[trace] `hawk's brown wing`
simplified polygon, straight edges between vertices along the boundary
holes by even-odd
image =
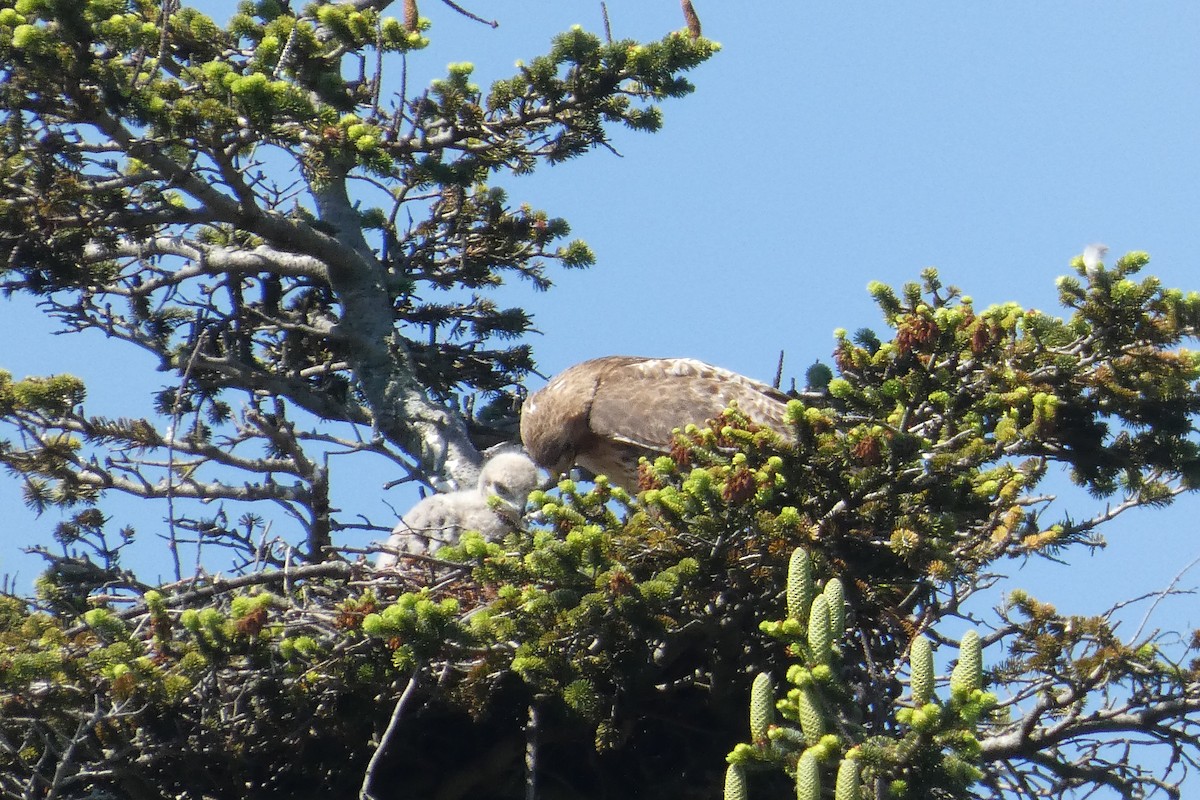
[[[605,439],[614,439],[648,450],[663,453],[670,451],[673,430],[692,424],[701,425],[735,403],[750,420],[790,437],[790,430],[784,421],[787,397],[772,387],[736,373],[695,360],[678,358],[658,359],[647,358],[616,365],[599,377],[589,416],[589,427],[593,435]]]
[[[691,359],[614,356],[587,361],[569,368],[528,399],[522,418],[522,439],[533,458],[553,470],[562,470],[576,463],[627,488],[635,487],[638,458],[670,452],[673,430],[692,423],[702,425],[734,403],[752,420],[789,437],[790,431],[784,420],[787,397],[770,386],[738,374]]]

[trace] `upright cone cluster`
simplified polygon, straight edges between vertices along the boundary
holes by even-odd
[[[795,702],[801,729],[805,742],[810,746],[818,745],[825,733],[825,724],[819,701],[812,686],[796,689]]]
[[[837,671],[846,624],[845,586],[840,579],[831,578],[820,588],[814,578],[812,556],[803,548],[796,548],[790,556],[786,587],[786,620],[761,624],[763,631],[788,643],[790,651],[803,659],[788,670],[787,679],[792,685],[784,699],[776,702],[772,682],[766,673],[757,674],[751,688],[750,713],[751,745],[738,745],[729,756],[731,766],[726,783],[725,800],[741,800],[746,789],[744,772],[734,772],[733,767],[751,768],[782,757],[794,764],[797,798],[821,798],[821,771],[838,764],[838,800],[856,800],[858,765],[841,758],[843,743],[837,735],[830,734],[833,708],[845,692],[838,684]],[[777,709],[785,720],[775,725]]]
[[[789,563],[786,592],[787,614],[790,619],[802,621],[806,618],[815,594],[815,588],[813,583],[811,559],[808,553],[805,549],[797,547],[792,553]]]
[[[845,592],[843,584],[839,578],[834,577],[827,581],[823,590],[823,595],[826,601],[829,617],[829,623],[831,634],[835,639],[839,639],[844,635],[846,622],[845,617]],[[832,642],[836,646],[837,642]]]
[[[981,639],[975,630],[965,632],[960,642],[959,659],[951,674],[950,683],[951,692],[956,695],[965,694],[980,690],[983,682]]]
[[[751,688],[750,715],[751,743],[738,745],[729,755],[725,800],[742,800],[747,797],[747,773],[773,765],[794,775],[797,800],[817,800],[831,795],[822,793],[822,781],[833,781],[833,800],[860,800],[864,781],[883,781],[895,796],[916,797],[929,788],[964,790],[979,778],[977,725],[995,705],[995,697],[983,690],[982,640],[974,630],[962,635],[958,657],[949,682],[949,699],[937,699],[934,655],[930,639],[919,635],[911,641],[909,652],[910,701],[898,705],[894,713],[898,727],[893,739],[878,736],[846,741],[846,732],[856,729],[862,713],[855,705],[852,688],[844,684],[843,643],[847,627],[846,587],[840,578],[832,577],[820,584],[810,552],[797,547],[790,557],[786,586],[786,619],[760,623],[761,631],[784,642],[795,661],[785,673],[789,687],[784,698],[776,701],[772,681],[766,672],[757,674]]]
[[[922,706],[931,701],[934,685],[934,671],[932,647],[928,639],[923,636],[918,636],[912,643],[910,651],[910,682],[913,704],[918,707]]]
[[[723,800],[749,800],[749,794],[747,786],[744,768],[738,764],[730,764],[726,771]]]
[[[796,794],[797,800],[820,800],[821,790],[819,763],[811,752],[806,751],[800,757],[796,766]]]
[[[843,759],[839,765],[835,787],[835,800],[860,800],[860,793],[861,779],[857,759],[848,757]]]
[[[757,743],[766,742],[768,735],[769,726],[774,722],[775,712],[774,687],[769,675],[765,673],[759,673],[752,682],[750,704],[750,731],[752,741]]]
[[[817,664],[824,664],[828,663],[831,648],[832,634],[830,622],[830,613],[828,599],[822,594],[814,598],[810,610],[808,630],[808,641],[811,659]]]

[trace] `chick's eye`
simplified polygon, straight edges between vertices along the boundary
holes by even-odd
[[[511,495],[511,490],[506,484],[502,483],[497,483],[495,487],[498,494],[507,495]]]

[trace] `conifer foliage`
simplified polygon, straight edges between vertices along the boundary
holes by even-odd
[[[342,533],[388,529],[330,504],[330,472],[369,454],[389,458],[404,477],[471,484],[482,448],[513,437],[519,385],[532,366],[526,311],[497,307],[488,289],[513,276],[549,289],[548,265],[586,266],[593,258],[560,218],[508,200],[498,180],[605,146],[611,125],[656,130],[659,102],[691,91],[682,74],[714,53],[689,2],[687,28],[655,42],[608,41],[575,28],[485,91],[464,63],[427,87],[404,86],[398,64],[430,45],[430,22],[414,2],[244,2],[227,25],[178,3],[135,0],[0,0],[0,281],[6,291],[31,295],[70,332],[96,330],[153,354],[174,385],[156,395],[157,416],[108,419],[86,414],[86,385],[76,377],[0,378],[1,459],[34,508],[65,513],[34,597],[0,596],[0,797],[717,798],[1049,798],[1106,787],[1126,796],[1166,795],[1200,756],[1200,631],[1117,633],[1112,617],[1064,615],[1029,592],[1008,592],[993,614],[981,598],[1004,559],[1069,555],[1095,545],[1100,527],[1129,508],[1162,506],[1200,484],[1200,358],[1184,348],[1200,327],[1200,295],[1161,287],[1140,252],[1059,280],[1063,318],[1010,303],[981,307],[929,271],[905,287],[871,286],[885,333],[836,331],[833,368],[816,365],[788,408],[795,439],[786,442],[733,409],[680,431],[671,455],[643,465],[636,497],[598,477],[533,493],[527,522],[500,542],[469,533],[434,557],[401,556],[398,570],[376,573]],[[123,552],[138,533],[103,513],[106,498],[120,493],[170,504],[160,537],[175,575],[155,584],[127,569]],[[1094,517],[1064,514],[1043,482],[1060,467],[1109,507]],[[269,536],[265,515],[226,516],[223,502],[285,510]],[[196,570],[222,556],[219,575]]]
[[[492,179],[569,159],[606,143],[612,125],[653,132],[661,123],[658,102],[692,91],[680,74],[711,56],[714,44],[677,32],[658,42],[604,41],[576,27],[555,39],[550,50],[486,89],[472,81],[473,65],[459,62],[427,87],[407,87],[403,61],[427,46],[429,21],[406,4],[401,18],[387,16],[391,2],[243,2],[225,27],[194,8],[148,0],[8,0],[0,5],[0,185],[0,257],[6,291],[31,292],[70,330],[95,330],[150,352],[180,381],[156,398],[171,431],[136,420],[92,420],[69,414],[54,420],[65,436],[125,453],[110,468],[35,450],[24,455],[48,463],[28,485],[36,503],[74,502],[111,488],[146,496],[271,500],[288,506],[308,526],[308,558],[319,558],[335,522],[326,507],[327,474],[303,453],[325,434],[303,429],[310,415],[360,428],[328,444],[383,454],[404,472],[470,484],[478,448],[512,436],[513,399],[532,362],[528,345],[518,339],[531,328],[524,309],[499,307],[488,291],[506,280],[525,280],[535,291],[549,288],[548,266],[587,267],[594,257],[563,220],[508,198]],[[202,477],[208,464],[260,474],[226,486]],[[167,478],[150,463],[189,463],[187,477]],[[242,455],[260,447],[270,456]]]

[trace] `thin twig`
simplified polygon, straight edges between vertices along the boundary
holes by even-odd
[[[1170,595],[1186,573],[1200,563],[1200,555],[1189,563],[1178,573],[1174,577],[1167,587],[1156,593],[1157,597],[1145,614],[1133,636],[1131,641],[1136,643],[1157,607],[1162,602],[1164,598]]]
[[[284,562],[282,570],[283,580],[283,591],[286,597],[291,595],[291,582],[292,558],[293,548],[289,545],[285,546]]]
[[[167,441],[166,487],[166,497],[168,509],[168,542],[173,561],[174,572],[176,581],[182,580],[182,570],[179,556],[174,505],[174,469],[175,441],[179,434],[179,427],[182,418],[183,396],[191,377],[192,370],[207,339],[208,331],[207,327],[203,327],[199,332],[181,378],[173,404],[170,434]],[[200,562],[200,538],[197,542],[197,562]],[[203,317],[197,320],[197,324],[204,325]]]
[[[331,560],[292,568],[289,575],[282,570],[266,571],[229,578],[214,576],[209,578],[209,583],[198,585],[197,580],[204,581],[204,576],[161,586],[157,589],[164,595],[164,602],[167,608],[183,608],[224,593],[248,587],[284,583],[285,577],[293,581],[320,578],[349,579],[353,574],[355,566],[345,561]],[[146,605],[142,603],[135,607],[123,610],[116,615],[122,619],[133,619],[146,613]],[[79,624],[67,629],[67,636],[75,636],[87,629],[87,625]],[[187,590],[175,593],[185,585],[190,586]]]
[[[612,44],[613,40],[609,16],[607,6],[605,2],[601,2],[601,7],[603,23],[603,27],[606,41],[608,44]]]
[[[47,792],[44,796],[47,800],[59,797],[68,776],[69,771],[78,767],[75,761],[75,754],[80,745],[85,741],[89,732],[96,728],[106,715],[102,711],[100,697],[95,699],[95,709],[89,718],[81,719],[74,734],[70,739],[60,757]]]
[[[376,118],[381,117],[380,103],[383,75],[383,59],[384,49],[383,44],[382,21],[378,21],[376,28],[376,54],[375,71],[371,83],[371,98],[372,116]]]
[[[473,20],[494,28],[499,28],[499,22],[495,20],[487,20],[474,14],[451,0],[442,0],[442,2],[459,13]]]
[[[373,800],[370,787],[376,773],[381,763],[383,755],[391,739],[398,729],[406,707],[416,689],[421,669],[419,664],[410,678],[406,687],[397,701],[388,724],[367,766],[359,795],[360,800]]]
[[[528,707],[528,716],[525,728],[526,737],[525,760],[526,773],[525,778],[525,800],[537,800],[537,770],[539,735],[539,717],[536,699],[531,701]]]

